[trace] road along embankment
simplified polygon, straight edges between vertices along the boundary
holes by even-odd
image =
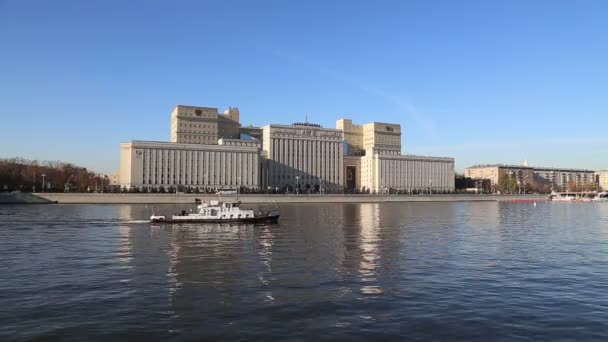
[[[546,196],[542,195],[440,195],[436,194],[430,195],[335,195],[328,194],[324,195],[256,195],[249,194],[238,196],[238,200],[244,203],[266,203],[270,202],[283,203],[368,203],[391,202],[448,202],[481,201],[530,202],[540,202],[546,200]],[[204,201],[220,199],[218,195],[194,194],[151,194],[97,193],[36,193],[35,195],[52,202],[63,203],[86,204],[191,204],[198,198]],[[237,196],[232,195],[221,197],[221,200],[236,200]]]

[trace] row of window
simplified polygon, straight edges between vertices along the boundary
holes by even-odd
[[[255,185],[255,172],[257,168],[257,159],[251,154],[244,154],[236,152],[194,152],[176,151],[171,155],[168,150],[146,150],[143,155],[142,170],[143,184],[189,184],[212,185],[222,184],[229,185]],[[153,154],[156,159],[155,165],[150,165]],[[237,169],[236,175],[225,171]],[[213,161],[215,167],[210,167]],[[168,173],[165,178],[165,169]],[[193,157],[198,154],[198,158]]]
[[[311,141],[298,141],[283,139],[273,139],[273,148],[272,159],[279,163],[279,167],[273,170],[274,178],[280,180],[295,179],[295,174],[290,168],[313,175],[317,179],[326,179],[331,182],[337,182],[339,174],[340,152],[339,144],[329,142]]]
[[[451,168],[448,164],[442,165],[438,165],[433,162],[425,162],[421,161],[417,162],[386,161],[381,164],[381,174],[380,183],[384,186],[420,186],[447,187],[450,181],[453,177],[453,173]]]
[[[217,125],[213,125],[197,124],[188,124],[180,123],[179,126],[181,128],[203,128],[216,129],[217,127]]]

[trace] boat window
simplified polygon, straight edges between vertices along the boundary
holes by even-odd
[[[237,218],[241,218],[241,214],[238,214]]]

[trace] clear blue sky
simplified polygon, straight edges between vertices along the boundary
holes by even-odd
[[[305,118],[333,128],[337,118],[348,117],[359,123],[373,121],[399,122],[402,126],[403,149],[406,153],[455,157],[457,171],[476,163],[520,163],[527,159],[531,165],[597,168],[608,168],[608,1],[273,1],[59,1],[0,0],[0,157],[21,157],[74,162],[108,174],[119,167],[119,142],[134,140],[170,140],[170,110],[177,104],[217,107],[239,106],[242,124],[291,123]]]

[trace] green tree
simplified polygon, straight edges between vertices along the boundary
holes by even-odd
[[[518,182],[516,178],[512,176],[509,176],[508,184],[508,188],[510,193],[516,193],[518,190],[519,186]]]
[[[505,171],[500,171],[499,174],[497,187],[500,192],[505,193],[509,191],[509,175],[507,175]]]

